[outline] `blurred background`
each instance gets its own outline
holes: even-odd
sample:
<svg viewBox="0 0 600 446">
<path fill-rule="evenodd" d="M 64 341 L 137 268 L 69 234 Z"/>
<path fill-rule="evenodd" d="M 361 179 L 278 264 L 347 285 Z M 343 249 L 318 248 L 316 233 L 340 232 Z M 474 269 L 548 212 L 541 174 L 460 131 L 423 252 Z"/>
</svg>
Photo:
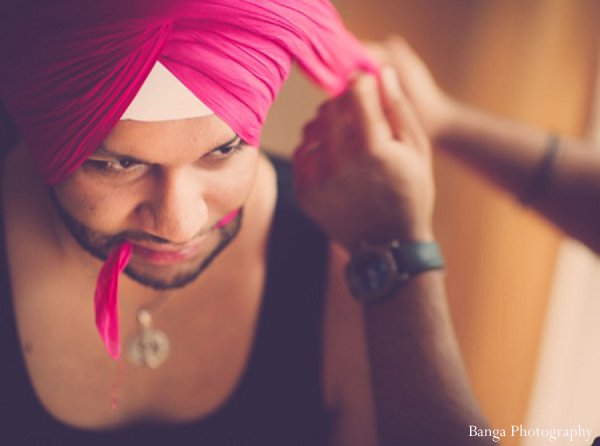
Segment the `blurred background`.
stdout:
<svg viewBox="0 0 600 446">
<path fill-rule="evenodd" d="M 435 166 L 437 186 L 436 233 L 446 255 L 448 291 L 452 314 L 471 380 L 492 427 L 510 429 L 511 425 L 552 428 L 585 426 L 600 434 L 600 327 L 600 270 L 594 256 L 528 211 L 444 154 L 437 152 Z M 600 0 L 342 0 L 334 1 L 347 24 L 362 40 L 378 40 L 395 33 L 404 36 L 424 59 L 444 90 L 465 102 L 557 132 L 597 139 L 597 72 L 600 13 Z M 302 125 L 325 97 L 295 71 L 271 112 L 263 138 L 264 147 L 288 156 L 299 140 Z M 503 445 L 547 444 L 547 438 L 506 438 Z"/>
</svg>

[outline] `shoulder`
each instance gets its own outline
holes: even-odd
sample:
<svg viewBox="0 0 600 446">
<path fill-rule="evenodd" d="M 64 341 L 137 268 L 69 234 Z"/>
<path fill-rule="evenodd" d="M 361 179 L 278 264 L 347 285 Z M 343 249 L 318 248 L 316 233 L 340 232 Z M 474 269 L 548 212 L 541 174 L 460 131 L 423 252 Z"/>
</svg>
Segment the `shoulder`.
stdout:
<svg viewBox="0 0 600 446">
<path fill-rule="evenodd" d="M 293 168 L 291 160 L 276 155 L 268 154 L 267 156 L 268 160 L 272 165 L 276 175 L 277 181 L 278 200 L 288 207 L 299 209 L 294 195 L 293 174 Z"/>
<path fill-rule="evenodd" d="M 296 199 L 293 181 L 293 170 L 291 161 L 273 156 L 268 157 L 276 176 L 277 198 L 271 234 L 272 244 L 281 247 L 285 246 L 289 253 L 294 253 L 294 258 L 303 257 L 302 266 L 311 268 L 317 265 L 322 272 L 327 271 L 326 263 L 328 256 L 328 240 L 326 235 L 321 229 L 302 209 Z"/>
<path fill-rule="evenodd" d="M 34 263 L 38 265 L 44 261 L 50 266 L 62 261 L 56 241 L 54 227 L 51 223 L 53 218 L 52 209 L 49 200 L 48 190 L 39 177 L 32 158 L 24 145 L 19 145 L 8 151 L 1 165 L 2 170 L 0 192 L 0 215 L 3 219 L 4 241 L 6 248 L 15 264 L 19 258 L 31 252 L 31 258 L 23 260 L 25 269 L 30 271 Z"/>
<path fill-rule="evenodd" d="M 325 290 L 324 295 L 322 342 L 323 359 L 322 364 L 323 396 L 327 407 L 333 414 L 333 444 L 358 445 L 362 446 L 375 444 L 373 403 L 371 394 L 365 329 L 361 305 L 350 296 L 345 279 L 344 269 L 348 259 L 346 251 L 338 245 L 330 241 L 326 235 L 302 210 L 295 199 L 293 181 L 293 167 L 291 161 L 273 156 L 268 156 L 277 176 L 277 202 L 278 210 L 276 218 L 279 224 L 275 226 L 275 231 L 285 231 L 285 239 L 294 239 L 293 245 L 297 248 L 296 254 L 300 257 L 312 258 L 311 262 L 303 262 L 304 268 L 308 271 L 322 270 Z M 320 274 L 304 274 L 304 276 L 316 281 Z M 304 251 L 310 251 L 310 255 L 303 256 Z"/>
<path fill-rule="evenodd" d="M 278 176 L 283 178 L 287 177 L 291 177 L 292 171 L 292 163 L 290 159 L 282 157 L 283 156 L 267 153 L 266 152 L 266 156 L 273 166 Z"/>
</svg>

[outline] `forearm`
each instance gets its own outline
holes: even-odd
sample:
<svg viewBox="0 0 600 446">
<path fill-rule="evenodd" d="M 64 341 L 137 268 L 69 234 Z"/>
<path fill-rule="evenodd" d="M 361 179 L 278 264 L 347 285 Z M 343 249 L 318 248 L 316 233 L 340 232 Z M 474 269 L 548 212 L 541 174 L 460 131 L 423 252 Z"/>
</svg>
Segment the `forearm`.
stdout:
<svg viewBox="0 0 600 446">
<path fill-rule="evenodd" d="M 449 108 L 447 123 L 434 138 L 435 144 L 473 168 L 482 175 L 516 198 L 520 198 L 528 191 L 543 161 L 549 142 L 549 132 L 454 103 Z M 557 154 L 551 168 L 548 180 L 533 201 L 527 204 L 537 210 L 570 235 L 582 241 L 596 251 L 600 253 L 600 233 L 597 229 L 600 219 L 600 212 L 597 203 L 600 198 L 600 156 L 586 143 L 573 139 L 561 137 Z"/>
<path fill-rule="evenodd" d="M 432 240 L 431 219 L 435 194 L 431 166 L 431 148 L 424 129 L 403 90 L 393 69 L 384 68 L 379 79 L 360 75 L 346 93 L 321 107 L 317 118 L 306 127 L 303 140 L 294 157 L 296 191 L 303 207 L 335 241 L 344 246 L 352 255 L 346 270 L 352 295 L 365 302 L 364 313 L 370 372 L 370 389 L 373 393 L 380 445 L 449 445 L 482 442 L 476 437 L 469 438 L 469 424 L 482 425 L 482 417 L 469 385 L 452 327 L 446 302 L 442 276 L 430 270 L 442 267 L 439 255 L 427 242 Z M 407 275 L 414 277 L 397 289 L 391 285 Z M 349 395 L 353 391 L 344 386 L 344 394 Z"/>
<path fill-rule="evenodd" d="M 429 271 L 414 278 L 384 302 L 365 307 L 364 314 L 366 321 L 368 346 L 371 366 L 371 374 L 380 445 L 410 444 L 415 445 L 437 445 L 488 444 L 485 438 L 469 437 L 469 425 L 486 426 L 469 384 L 451 323 L 446 301 L 442 273 Z"/>
</svg>

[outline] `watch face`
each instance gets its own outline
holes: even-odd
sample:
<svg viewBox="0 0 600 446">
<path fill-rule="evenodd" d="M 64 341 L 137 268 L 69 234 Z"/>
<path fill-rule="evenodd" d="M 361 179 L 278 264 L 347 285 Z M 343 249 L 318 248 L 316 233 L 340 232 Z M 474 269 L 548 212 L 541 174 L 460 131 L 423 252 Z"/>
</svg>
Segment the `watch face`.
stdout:
<svg viewBox="0 0 600 446">
<path fill-rule="evenodd" d="M 353 258 L 351 263 L 348 266 L 347 274 L 351 290 L 357 298 L 366 300 L 377 298 L 384 293 L 386 293 L 394 276 L 394 264 L 388 256 L 382 254 L 381 252 L 374 251 L 372 252 L 363 252 L 360 256 Z"/>
</svg>

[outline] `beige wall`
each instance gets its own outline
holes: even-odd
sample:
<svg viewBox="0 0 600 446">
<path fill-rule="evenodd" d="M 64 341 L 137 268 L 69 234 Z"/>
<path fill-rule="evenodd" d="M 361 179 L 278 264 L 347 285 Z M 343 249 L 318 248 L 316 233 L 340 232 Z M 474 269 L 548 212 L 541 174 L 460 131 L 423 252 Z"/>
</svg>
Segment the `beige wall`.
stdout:
<svg viewBox="0 0 600 446">
<path fill-rule="evenodd" d="M 600 300 L 597 295 L 600 288 L 600 256 L 576 241 L 566 238 L 561 245 L 549 300 L 549 307 L 541 342 L 538 362 L 528 414 L 528 424 L 534 426 L 566 426 L 575 428 L 581 426 L 592 431 L 591 439 L 600 435 L 600 413 L 597 408 L 600 397 L 600 387 L 598 383 L 600 368 L 600 356 L 597 351 L 600 344 Z M 588 139 L 595 142 L 595 150 L 600 152 L 600 73 L 597 73 L 592 116 L 588 130 Z M 542 438 L 529 438 L 522 444 L 528 446 L 542 446 L 548 442 Z M 577 439 L 576 443 L 588 445 L 593 441 Z"/>
<path fill-rule="evenodd" d="M 585 125 L 594 75 L 597 37 L 595 30 L 600 18 L 600 1 L 590 0 L 338 0 L 337 4 L 348 25 L 362 38 L 377 39 L 392 33 L 402 33 L 423 56 L 442 85 L 454 95 L 474 105 L 559 131 L 576 134 L 581 133 Z M 448 157 L 438 153 L 436 161 L 438 192 L 436 231 L 449 263 L 447 279 L 451 309 L 472 381 L 493 426 L 502 427 L 524 422 L 559 239 L 557 232 Z M 322 95 L 294 75 L 275 107 L 265 133 L 265 146 L 278 148 L 288 153 L 297 141 L 302 121 L 309 117 Z"/>
</svg>

